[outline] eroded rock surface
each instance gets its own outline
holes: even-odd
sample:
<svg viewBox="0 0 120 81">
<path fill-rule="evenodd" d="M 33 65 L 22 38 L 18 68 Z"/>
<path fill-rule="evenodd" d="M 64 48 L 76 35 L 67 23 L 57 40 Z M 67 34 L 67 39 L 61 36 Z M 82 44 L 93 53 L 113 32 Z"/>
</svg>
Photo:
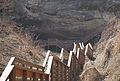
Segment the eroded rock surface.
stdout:
<svg viewBox="0 0 120 81">
<path fill-rule="evenodd" d="M 104 20 L 101 15 L 101 14 L 97 8 L 97 3 L 103 3 L 103 2 L 98 0 L 94 0 L 92 5 L 89 1 L 79 0 L 15 0 L 14 4 L 11 5 L 14 5 L 13 12 L 9 14 L 7 14 L 5 15 L 10 15 L 10 18 L 16 21 L 20 26 L 24 26 L 26 31 L 30 30 L 29 31 L 36 34 L 38 37 L 38 39 L 43 39 L 47 40 L 48 38 L 52 38 L 57 39 L 69 41 L 76 40 L 86 41 L 94 36 L 98 33 L 102 31 L 104 22 Z M 88 5 L 85 4 L 87 3 Z M 99 28 L 99 32 L 98 30 Z"/>
<path fill-rule="evenodd" d="M 120 19 L 114 18 L 112 18 L 109 22 L 107 26 L 109 27 L 102 33 L 101 41 L 100 39 L 99 43 L 96 45 L 94 55 L 96 56 L 96 60 L 91 62 L 92 61 L 89 61 L 85 64 L 84 71 L 87 72 L 87 69 L 94 67 L 95 67 L 100 74 L 101 77 L 102 75 L 102 80 L 105 81 L 120 81 L 120 66 L 119 68 L 120 64 Z M 88 76 L 86 76 L 86 78 L 91 78 Z M 91 77 L 92 79 L 94 76 L 92 78 L 92 74 Z M 84 76 L 84 73 L 83 74 Z"/>
<path fill-rule="evenodd" d="M 16 57 L 30 62 L 38 64 L 42 64 L 44 60 L 45 54 L 46 54 L 44 50 L 38 46 L 34 45 L 34 43 L 31 39 L 31 37 L 27 35 L 27 34 L 18 28 L 15 24 L 15 23 L 12 22 L 8 20 L 4 20 L 0 21 L 0 64 L 4 64 L 6 65 L 11 57 Z"/>
<path fill-rule="evenodd" d="M 83 73 L 81 76 L 81 80 L 84 81 L 102 81 L 102 78 L 100 74 L 96 69 L 97 68 L 90 68 L 88 69 L 84 72 Z"/>
</svg>

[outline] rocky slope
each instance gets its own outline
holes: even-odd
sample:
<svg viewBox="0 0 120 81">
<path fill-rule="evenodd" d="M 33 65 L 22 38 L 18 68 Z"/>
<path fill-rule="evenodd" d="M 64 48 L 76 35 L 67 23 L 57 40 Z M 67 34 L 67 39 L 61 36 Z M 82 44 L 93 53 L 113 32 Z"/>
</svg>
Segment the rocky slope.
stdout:
<svg viewBox="0 0 120 81">
<path fill-rule="evenodd" d="M 94 55 L 96 56 L 96 60 L 94 61 L 89 61 L 85 64 L 84 69 L 84 71 L 81 76 L 82 81 L 120 81 L 120 66 L 119 68 L 120 64 L 120 19 L 114 18 L 112 18 L 108 23 L 107 28 L 102 34 L 101 40 L 99 41 L 100 42 L 96 45 Z"/>
<path fill-rule="evenodd" d="M 15 57 L 23 59 L 37 64 L 42 64 L 42 63 L 44 59 L 45 51 L 41 48 L 40 47 L 40 46 L 35 45 L 30 36 L 24 32 L 15 25 L 17 24 L 8 20 L 1 20 L 0 23 L 0 64 L 6 64 L 12 56 Z"/>
</svg>

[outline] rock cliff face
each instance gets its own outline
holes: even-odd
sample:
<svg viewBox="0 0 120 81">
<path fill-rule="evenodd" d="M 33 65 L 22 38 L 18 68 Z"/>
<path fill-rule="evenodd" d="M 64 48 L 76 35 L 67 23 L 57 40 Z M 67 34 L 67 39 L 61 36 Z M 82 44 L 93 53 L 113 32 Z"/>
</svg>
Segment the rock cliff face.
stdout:
<svg viewBox="0 0 120 81">
<path fill-rule="evenodd" d="M 82 41 L 86 42 L 87 41 L 93 37 L 98 34 L 103 30 L 104 26 L 103 26 L 105 22 L 103 17 L 106 15 L 102 13 L 105 11 L 111 11 L 117 10 L 114 12 L 120 11 L 118 10 L 120 1 L 116 0 L 6 0 L 4 4 L 3 4 L 1 8 L 1 12 L 6 12 L 2 15 L 6 16 L 7 15 L 19 25 L 25 27 L 24 31 L 30 31 L 30 32 L 35 34 L 38 40 L 39 39 L 45 40 L 50 39 L 58 39 L 63 41 L 61 42 L 69 42 L 70 45 L 73 41 L 74 40 Z M 117 6 L 113 6 L 111 5 L 116 5 L 117 3 Z M 7 3 L 8 1 L 9 5 L 5 3 Z M 2 7 L 3 8 L 5 9 L 2 10 Z M 6 6 L 3 5 L 6 4 Z"/>
<path fill-rule="evenodd" d="M 93 4 L 90 3 L 90 1 L 78 0 L 15 0 L 13 9 L 13 12 L 10 14 L 8 15 L 12 15 L 10 17 L 21 25 L 27 28 L 25 29 L 33 32 L 38 35 L 39 33 L 39 39 L 58 38 L 56 39 L 67 40 L 79 40 L 83 41 L 87 40 L 97 33 L 95 32 L 101 32 L 102 30 L 103 25 L 104 21 L 101 16 L 101 15 L 98 10 L 97 4 L 100 3 L 102 3 L 102 1 L 96 0 L 93 1 Z M 84 5 L 87 3 L 89 5 Z M 99 31 L 97 30 L 98 28 L 99 30 Z M 34 28 L 34 32 L 33 30 Z"/>
<path fill-rule="evenodd" d="M 86 10 L 82 10 L 81 6 L 82 2 L 81 0 L 49 0 L 45 1 L 35 0 L 27 0 L 23 2 L 22 1 L 18 3 L 21 3 L 21 6 L 20 4 L 15 8 L 19 8 L 15 11 L 18 13 L 22 15 L 23 17 L 20 16 L 20 18 L 16 19 L 15 20 L 21 23 L 25 26 L 28 27 L 28 30 L 34 29 L 36 28 L 35 32 L 39 33 L 39 38 L 42 39 L 54 38 L 64 40 L 74 40 L 74 39 L 83 41 L 90 38 L 92 34 L 97 34 L 95 33 L 99 31 L 97 30 L 98 28 L 101 33 L 102 27 L 102 26 L 104 22 L 99 11 L 91 8 L 91 11 L 90 9 Z M 86 35 L 87 36 L 84 36 L 82 35 Z M 25 12 L 26 16 L 24 14 Z M 18 10 L 21 9 L 23 10 Z"/>
<path fill-rule="evenodd" d="M 97 77 L 101 77 L 101 80 L 100 81 L 116 81 L 120 81 L 120 66 L 119 68 L 120 64 L 120 19 L 114 18 L 112 18 L 109 22 L 107 26 L 109 27 L 102 33 L 101 41 L 100 39 L 99 43 L 96 45 L 94 55 L 96 56 L 96 60 L 94 61 L 89 61 L 85 64 L 84 71 L 84 72 L 86 72 L 81 75 L 82 81 L 98 81 L 100 80 L 96 79 L 95 79 Z M 92 68 L 96 68 L 96 69 L 100 74 L 101 75 L 97 74 L 96 75 L 98 76 L 94 77 L 93 75 L 90 77 L 88 76 L 90 75 L 86 76 L 88 75 L 86 74 L 90 74 L 91 76 L 91 71 L 90 69 Z M 87 79 L 83 79 L 82 77 L 84 77 L 85 75 Z M 93 80 L 89 79 L 92 78 L 94 78 L 94 79 Z"/>
</svg>

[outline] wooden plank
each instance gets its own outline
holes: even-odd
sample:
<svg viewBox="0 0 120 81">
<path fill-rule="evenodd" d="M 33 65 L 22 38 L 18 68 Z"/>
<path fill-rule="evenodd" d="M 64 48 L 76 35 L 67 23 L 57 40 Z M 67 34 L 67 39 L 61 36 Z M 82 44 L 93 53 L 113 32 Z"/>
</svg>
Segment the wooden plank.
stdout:
<svg viewBox="0 0 120 81">
<path fill-rule="evenodd" d="M 6 81 L 7 79 L 14 67 L 14 65 L 11 65 L 15 59 L 15 57 L 11 57 L 11 58 L 7 65 L 0 78 L 0 81 Z"/>
<path fill-rule="evenodd" d="M 70 67 L 71 64 L 73 51 L 70 51 L 68 62 L 67 66 Z"/>
<path fill-rule="evenodd" d="M 85 47 L 85 46 L 83 42 L 82 43 L 83 50 Z"/>
<path fill-rule="evenodd" d="M 37 78 L 37 73 L 34 72 L 33 75 L 33 81 L 38 81 Z"/>
<path fill-rule="evenodd" d="M 60 63 L 60 65 L 58 66 L 60 66 L 59 70 L 60 74 L 60 81 L 63 81 L 62 76 L 62 63 Z"/>
<path fill-rule="evenodd" d="M 7 67 L 4 71 L 0 78 L 0 81 L 6 81 L 7 79 L 14 67 L 14 65 L 10 66 L 7 66 Z"/>
<path fill-rule="evenodd" d="M 64 48 L 61 49 L 60 57 L 59 57 L 62 62 L 64 57 L 63 56 Z"/>
<path fill-rule="evenodd" d="M 88 43 L 85 48 L 85 53 L 83 54 L 87 55 L 88 49 Z"/>
<path fill-rule="evenodd" d="M 82 43 L 79 43 L 80 48 L 83 49 Z"/>
<path fill-rule="evenodd" d="M 27 71 L 27 80 L 30 81 L 33 79 L 33 73 L 29 71 Z"/>
<path fill-rule="evenodd" d="M 79 59 L 80 49 L 79 47 L 77 50 L 77 59 Z"/>
<path fill-rule="evenodd" d="M 48 60 L 48 58 L 50 54 L 50 50 L 49 49 L 46 55 L 45 59 L 43 63 L 43 66 L 44 68 Z"/>
<path fill-rule="evenodd" d="M 23 80 L 23 81 L 27 81 L 27 71 L 25 70 L 23 70 L 23 76 L 22 74 Z"/>
<path fill-rule="evenodd" d="M 92 43 L 88 43 L 88 44 L 93 51 L 93 48 L 91 44 Z"/>
<path fill-rule="evenodd" d="M 89 59 L 93 61 L 96 59 L 93 55 L 93 48 L 91 44 L 89 42 L 88 44 L 88 48 L 86 54 Z M 87 58 L 86 60 L 88 60 Z"/>
<path fill-rule="evenodd" d="M 58 61 L 59 63 L 67 67 L 68 67 L 65 63 L 60 61 L 59 59 L 54 57 L 54 60 Z"/>
<path fill-rule="evenodd" d="M 65 81 L 67 81 L 67 70 L 65 66 L 64 68 L 64 73 Z"/>
<path fill-rule="evenodd" d="M 76 46 L 77 46 L 74 41 L 74 44 L 73 53 L 76 54 Z"/>
<path fill-rule="evenodd" d="M 53 60 L 53 56 L 50 56 L 48 60 L 48 64 L 47 62 L 48 67 L 47 67 L 45 72 L 46 74 L 50 74 L 51 69 Z"/>
</svg>

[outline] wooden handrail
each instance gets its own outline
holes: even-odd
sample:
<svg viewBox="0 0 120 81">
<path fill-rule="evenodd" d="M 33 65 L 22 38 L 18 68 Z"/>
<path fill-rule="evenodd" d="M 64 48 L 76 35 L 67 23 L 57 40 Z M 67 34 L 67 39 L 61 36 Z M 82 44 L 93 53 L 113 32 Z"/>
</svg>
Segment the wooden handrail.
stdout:
<svg viewBox="0 0 120 81">
<path fill-rule="evenodd" d="M 64 47 L 63 49 L 62 47 L 61 52 L 59 57 L 61 61 L 63 61 L 63 57 Z"/>
<path fill-rule="evenodd" d="M 70 52 L 68 63 L 67 65 L 69 68 L 71 63 L 73 51 L 70 51 Z"/>
<path fill-rule="evenodd" d="M 46 74 L 50 74 L 52 66 L 53 58 L 53 56 L 50 56 L 47 63 L 47 67 L 45 71 Z"/>
</svg>

